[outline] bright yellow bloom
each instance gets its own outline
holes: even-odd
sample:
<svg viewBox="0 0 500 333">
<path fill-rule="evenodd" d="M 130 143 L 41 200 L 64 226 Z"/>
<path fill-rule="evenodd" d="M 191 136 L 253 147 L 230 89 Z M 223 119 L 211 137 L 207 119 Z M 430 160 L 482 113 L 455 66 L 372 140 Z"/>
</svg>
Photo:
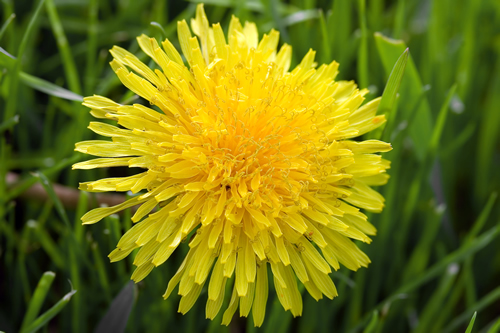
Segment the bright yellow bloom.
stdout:
<svg viewBox="0 0 500 333">
<path fill-rule="evenodd" d="M 302 302 L 296 276 L 315 300 L 335 297 L 337 292 L 329 274 L 341 264 L 352 270 L 367 266 L 370 261 L 351 239 L 369 243 L 376 230 L 356 207 L 379 213 L 384 205 L 384 197 L 369 187 L 386 184 L 389 162 L 374 153 L 390 151 L 390 144 L 375 140 L 357 142 L 350 139 L 371 131 L 385 122 L 384 116 L 375 116 L 380 98 L 360 106 L 368 90 L 358 90 L 354 82 L 334 81 L 338 66 L 336 62 L 315 69 L 314 51 L 309 51 L 298 66 L 290 72 L 291 46 L 284 44 L 277 53 L 279 33 L 273 30 L 259 41 L 256 24 L 246 22 L 243 27 L 237 18 L 232 17 L 227 38 L 218 23 L 210 26 L 201 4 L 190 26 L 198 38 L 192 37 L 186 21 L 178 22 L 179 41 L 189 68 L 169 40 L 164 41 L 161 48 L 155 39 L 143 35 L 137 38 L 141 49 L 158 64 L 158 69 L 151 69 L 126 50 L 115 46 L 111 51 L 114 58 L 111 65 L 123 84 L 153 106 L 121 105 L 101 96 L 87 97 L 83 104 L 91 109 L 93 117 L 118 121 L 118 127 L 100 122 L 91 122 L 89 128 L 100 135 L 111 137 L 112 141 L 93 140 L 77 143 L 77 151 L 101 157 L 73 165 L 75 169 L 121 166 L 144 168 L 144 172 L 129 177 L 104 179 L 80 184 L 80 189 L 93 192 L 110 191 L 130 191 L 138 195 L 118 206 L 95 209 L 82 216 L 83 224 L 92 224 L 111 214 L 132 206 L 141 205 L 131 219 L 137 224 L 125 234 L 109 257 L 113 261 L 121 260 L 139 247 L 134 263 L 137 267 L 132 276 L 136 282 L 146 277 L 153 268 L 165 262 L 184 239 L 189 239 L 189 252 L 175 275 L 171 278 L 164 296 L 168 297 L 178 284 L 181 297 L 179 311 L 185 313 L 191 308 L 208 280 L 207 318 L 214 319 L 222 306 L 226 284 L 233 286 L 231 300 L 223 316 L 223 323 L 228 325 L 239 304 L 240 316 L 247 316 L 251 309 L 256 327 L 263 323 L 268 295 L 268 273 L 272 273 L 276 293 L 281 304 L 295 316 L 302 315 Z"/>
</svg>

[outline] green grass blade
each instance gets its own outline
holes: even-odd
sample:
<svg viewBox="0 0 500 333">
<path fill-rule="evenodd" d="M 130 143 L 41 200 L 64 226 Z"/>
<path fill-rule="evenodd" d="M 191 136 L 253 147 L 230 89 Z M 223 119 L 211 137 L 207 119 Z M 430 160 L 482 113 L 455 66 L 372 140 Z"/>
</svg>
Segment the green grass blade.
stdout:
<svg viewBox="0 0 500 333">
<path fill-rule="evenodd" d="M 38 178 L 40 182 L 40 183 L 44 188 L 52 201 L 58 213 L 68 229 L 72 230 L 69 220 L 63 205 L 62 204 L 59 198 L 56 194 L 48 178 L 40 171 L 35 173 L 34 172 L 34 176 Z"/>
<path fill-rule="evenodd" d="M 401 294 L 405 294 L 413 291 L 424 284 L 438 276 L 452 263 L 457 263 L 474 254 L 492 242 L 497 237 L 500 232 L 500 225 L 497 225 L 481 235 L 468 244 L 464 244 L 458 249 L 445 257 L 424 272 L 420 275 L 415 277 L 410 281 L 400 287 L 388 297 L 378 304 L 373 310 L 381 309 L 385 304 L 393 301 L 399 298 Z M 358 325 L 348 332 L 355 332 L 361 329 L 369 319 L 369 314 L 365 315 Z"/>
<path fill-rule="evenodd" d="M 0 40 L 1 40 L 5 32 L 10 24 L 16 16 L 15 13 L 12 13 L 6 21 L 5 21 L 0 29 Z"/>
<path fill-rule="evenodd" d="M 63 64 L 69 88 L 77 94 L 81 94 L 81 89 L 78 72 L 73 58 L 72 53 L 56 8 L 53 0 L 46 0 L 46 7 L 54 36 L 55 36 L 58 47 L 61 54 Z"/>
<path fill-rule="evenodd" d="M 432 156 L 436 153 L 438 148 L 440 139 L 441 137 L 448 113 L 450 103 L 453 96 L 456 90 L 457 86 L 455 83 L 450 89 L 440 110 L 432 135 L 431 140 L 429 144 L 429 152 Z"/>
<path fill-rule="evenodd" d="M 359 88 L 367 88 L 369 84 L 368 61 L 368 32 L 366 20 L 366 4 L 365 0 L 358 0 L 359 14 L 359 19 L 361 27 L 361 39 L 358 51 L 357 68 L 358 82 Z"/>
<path fill-rule="evenodd" d="M 350 62 L 350 57 L 351 49 L 345 45 L 350 45 L 349 41 L 352 30 L 351 26 L 352 8 L 352 2 L 349 0 L 337 0 L 333 1 L 332 10 L 332 14 L 327 21 L 328 29 L 331 33 L 329 34 L 331 39 L 330 42 L 332 46 L 332 57 L 340 63 L 340 69 L 348 68 L 348 59 Z"/>
<path fill-rule="evenodd" d="M 52 307 L 40 316 L 35 320 L 27 327 L 20 333 L 31 333 L 37 331 L 45 325 L 63 309 L 67 304 L 70 300 L 73 295 L 78 291 L 72 290 L 63 297 L 63 298 Z"/>
<path fill-rule="evenodd" d="M 432 127 L 432 118 L 429 103 L 425 97 L 421 100 L 424 89 L 417 69 L 411 57 L 409 57 L 406 67 L 406 72 L 400 87 L 400 94 L 401 98 L 400 105 L 406 105 L 401 110 L 401 115 L 402 119 L 409 120 L 413 107 L 417 106 L 416 112 L 409 125 L 409 133 L 414 143 L 415 151 L 417 157 L 420 161 L 424 160 L 430 142 Z M 394 40 L 386 37 L 379 33 L 375 33 L 375 40 L 378 51 L 387 75 L 391 72 L 393 65 L 407 48 L 404 42 L 400 40 Z"/>
<path fill-rule="evenodd" d="M 14 187 L 10 189 L 9 193 L 8 193 L 6 201 L 12 200 L 17 197 L 37 182 L 40 180 L 34 173 L 30 177 L 19 182 L 19 184 Z M 77 154 L 70 158 L 66 158 L 62 160 L 58 163 L 52 167 L 42 170 L 43 174 L 51 176 L 56 173 L 70 165 L 75 163 L 82 158 Z"/>
<path fill-rule="evenodd" d="M 85 78 L 84 82 L 85 86 L 85 94 L 90 95 L 95 87 L 95 83 L 98 76 L 97 76 L 95 72 L 96 68 L 97 47 L 98 37 L 97 39 L 98 27 L 98 0 L 90 0 L 88 14 L 87 46 L 86 51 L 86 59 Z"/>
<path fill-rule="evenodd" d="M 475 311 L 473 316 L 467 328 L 465 333 L 472 333 L 472 329 L 474 325 L 475 320 L 477 315 L 477 311 Z"/>
<path fill-rule="evenodd" d="M 22 325 L 20 330 L 22 331 L 29 325 L 33 322 L 39 313 L 45 299 L 55 277 L 55 273 L 48 271 L 43 274 L 35 290 L 30 302 L 26 313 L 23 319 Z"/>
<path fill-rule="evenodd" d="M 409 53 L 409 49 L 407 48 L 400 57 L 399 57 L 392 70 L 383 92 L 379 106 L 376 114 L 385 114 L 387 119 L 387 125 L 385 126 L 385 130 L 381 128 L 378 136 L 379 138 L 382 130 L 386 131 L 386 137 L 388 137 L 393 131 L 397 117 L 397 108 L 394 108 L 396 100 L 397 94 L 399 90 L 406 66 L 408 59 Z"/>
<path fill-rule="evenodd" d="M 19 115 L 15 115 L 15 116 L 9 119 L 8 119 L 0 124 L 0 134 L 6 131 L 6 130 L 10 130 L 16 125 L 19 123 Z"/>
<path fill-rule="evenodd" d="M 474 224 L 470 232 L 467 234 L 466 239 L 467 242 L 471 242 L 479 233 L 484 226 L 490 215 L 495 203 L 498 196 L 498 192 L 492 192 L 485 206 L 477 219 Z"/>
<path fill-rule="evenodd" d="M 64 270 L 66 261 L 62 251 L 58 246 L 51 236 L 44 227 L 44 226 L 37 222 L 38 221 L 30 220 L 27 222 L 27 226 L 31 228 L 35 231 L 36 239 L 40 242 L 41 246 L 47 254 L 54 265 L 59 269 Z"/>
<path fill-rule="evenodd" d="M 494 324 L 488 329 L 487 333 L 496 333 L 500 332 L 500 318 L 498 318 Z"/>
<path fill-rule="evenodd" d="M 377 327 L 379 320 L 379 315 L 378 311 L 375 310 L 369 323 L 366 328 L 363 332 L 366 333 L 375 333 L 377 329 Z"/>
<path fill-rule="evenodd" d="M 398 39 L 402 37 L 401 36 L 403 30 L 403 26 L 405 22 L 406 17 L 405 13 L 406 9 L 406 0 L 398 0 L 397 3 L 396 14 L 392 38 Z"/>
<path fill-rule="evenodd" d="M 440 315 L 441 306 L 446 303 L 446 299 L 452 289 L 457 287 L 456 283 L 457 275 L 459 272 L 459 265 L 453 263 L 448 266 L 445 273 L 441 279 L 438 286 L 426 303 L 426 305 L 419 317 L 419 323 L 414 333 L 423 333 L 431 331 L 432 329 L 439 330 L 439 327 L 435 327 L 436 323 L 435 318 Z"/>
<path fill-rule="evenodd" d="M 34 89 L 45 93 L 52 96 L 58 97 L 69 100 L 81 102 L 83 101 L 83 97 L 73 92 L 58 86 L 47 81 L 31 75 L 23 72 L 20 73 L 20 78 L 22 82 Z"/>
<path fill-rule="evenodd" d="M 10 98 L 7 99 L 7 103 L 4 115 L 4 120 L 11 119 L 14 115 L 15 111 L 17 107 L 17 95 L 18 89 L 19 75 L 21 68 L 21 62 L 23 58 L 27 45 L 29 39 L 34 29 L 35 23 L 39 17 L 44 0 L 40 0 L 39 4 L 37 6 L 33 15 L 30 20 L 22 39 L 19 48 L 17 56 L 17 60 L 14 65 L 11 74 L 12 79 L 10 83 L 9 92 Z"/>
<path fill-rule="evenodd" d="M 453 332 L 470 318 L 474 311 L 475 312 L 480 311 L 488 306 L 497 302 L 500 298 L 500 287 L 497 287 L 482 298 L 472 306 L 468 308 L 465 312 L 453 320 L 442 332 L 445 333 Z"/>
<path fill-rule="evenodd" d="M 332 60 L 331 51 L 331 47 L 329 35 L 325 18 L 324 13 L 321 9 L 319 12 L 319 16 L 322 35 L 321 42 L 322 40 L 322 50 L 320 59 L 322 59 L 321 63 L 330 63 Z"/>
</svg>

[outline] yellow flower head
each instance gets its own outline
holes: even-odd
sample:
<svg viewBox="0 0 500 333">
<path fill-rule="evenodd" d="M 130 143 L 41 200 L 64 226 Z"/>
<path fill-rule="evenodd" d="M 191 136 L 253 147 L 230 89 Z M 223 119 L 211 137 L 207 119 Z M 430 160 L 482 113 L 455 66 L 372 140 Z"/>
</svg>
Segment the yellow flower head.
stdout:
<svg viewBox="0 0 500 333">
<path fill-rule="evenodd" d="M 123 84 L 152 105 L 121 105 L 101 96 L 86 97 L 83 104 L 91 109 L 94 117 L 117 121 L 119 127 L 100 122 L 91 122 L 89 128 L 100 135 L 111 137 L 112 141 L 93 140 L 76 143 L 76 150 L 101 158 L 75 164 L 75 169 L 123 166 L 143 168 L 144 172 L 129 177 L 104 179 L 80 184 L 82 190 L 94 192 L 111 191 L 130 191 L 138 195 L 117 206 L 93 209 L 82 217 L 84 225 L 94 223 L 109 215 L 129 207 L 140 205 L 132 218 L 136 224 L 121 239 L 109 258 L 114 262 L 122 259 L 138 248 L 132 280 L 141 281 L 155 267 L 164 263 L 184 239 L 189 239 L 189 251 L 177 272 L 170 280 L 164 298 L 168 297 L 178 284 L 181 297 L 179 311 L 185 313 L 192 307 L 204 286 L 208 284 L 207 318 L 214 319 L 222 305 L 227 284 L 232 290 L 232 296 L 223 316 L 223 323 L 228 325 L 239 304 L 240 316 L 247 316 L 251 310 L 256 327 L 263 323 L 268 295 L 268 273 L 272 275 L 277 296 L 283 307 L 295 316 L 301 315 L 303 306 L 296 277 L 316 300 L 334 297 L 338 294 L 329 274 L 341 264 L 354 271 L 370 262 L 351 239 L 368 242 L 376 230 L 356 207 L 379 213 L 384 205 L 384 198 L 369 186 L 386 184 L 389 162 L 374 153 L 390 151 L 390 144 L 375 140 L 354 141 L 350 139 L 371 131 L 385 122 L 384 116 L 376 116 L 379 98 L 361 106 L 367 90 L 359 90 L 354 82 L 334 81 L 338 66 L 336 62 L 316 68 L 313 50 L 308 52 L 297 67 L 290 71 L 291 47 L 285 44 L 277 51 L 279 33 L 273 30 L 259 39 L 256 24 L 247 22 L 242 26 L 237 18 L 232 18 L 226 38 L 219 23 L 210 25 L 200 4 L 190 28 L 197 37 L 193 37 L 185 20 L 178 23 L 179 40 L 187 65 L 169 40 L 164 41 L 161 48 L 155 39 L 143 35 L 137 38 L 141 49 L 158 64 L 158 69 L 151 69 L 126 50 L 116 46 L 110 51 L 114 58 L 111 65 Z"/>
</svg>

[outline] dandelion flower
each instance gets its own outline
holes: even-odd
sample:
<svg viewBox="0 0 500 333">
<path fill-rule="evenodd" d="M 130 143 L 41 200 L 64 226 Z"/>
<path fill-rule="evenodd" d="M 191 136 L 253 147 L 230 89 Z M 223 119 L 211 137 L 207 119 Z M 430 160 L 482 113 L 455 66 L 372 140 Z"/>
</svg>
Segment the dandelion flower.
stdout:
<svg viewBox="0 0 500 333">
<path fill-rule="evenodd" d="M 83 103 L 95 118 L 117 121 L 118 127 L 102 122 L 91 122 L 89 128 L 96 133 L 113 139 L 85 141 L 76 144 L 76 150 L 99 158 L 75 164 L 73 169 L 85 169 L 126 166 L 144 171 L 129 177 L 103 179 L 80 184 L 80 189 L 91 192 L 114 191 L 130 191 L 136 195 L 122 204 L 94 209 L 82 217 L 83 224 L 92 224 L 111 214 L 139 204 L 131 220 L 136 224 L 125 233 L 109 257 L 114 262 L 124 258 L 137 248 L 132 279 L 137 282 L 145 278 L 153 268 L 164 263 L 184 240 L 188 240 L 189 252 L 168 284 L 164 299 L 177 287 L 181 297 L 179 311 L 185 313 L 192 307 L 206 284 L 208 292 L 206 316 L 212 320 L 221 310 L 226 288 L 232 289 L 230 301 L 223 315 L 223 324 L 228 324 L 238 308 L 241 316 L 248 316 L 251 310 L 255 326 L 263 324 L 269 289 L 267 276 L 271 274 L 277 296 L 283 307 L 295 316 L 301 315 L 303 306 L 297 278 L 316 301 L 325 296 L 332 299 L 338 294 L 329 274 L 343 265 L 352 270 L 367 266 L 370 260 L 352 240 L 369 243 L 376 230 L 359 208 L 379 213 L 384 205 L 384 198 L 370 187 L 386 184 L 389 162 L 374 153 L 390 151 L 390 144 L 375 140 L 351 141 L 385 123 L 384 115 L 375 115 L 380 98 L 362 105 L 367 89 L 359 90 L 353 81 L 334 81 L 338 66 L 336 62 L 316 68 L 315 52 L 310 50 L 293 70 L 289 70 L 292 55 L 291 46 L 285 44 L 277 51 L 279 33 L 273 29 L 259 40 L 256 24 L 232 18 L 227 37 L 218 23 L 210 26 L 201 4 L 190 24 L 194 37 L 185 21 L 178 22 L 178 35 L 185 61 L 169 40 L 165 40 L 161 47 L 155 39 L 143 35 L 137 38 L 140 47 L 158 66 L 153 70 L 129 52 L 119 47 L 113 47 L 111 67 L 125 86 L 152 105 L 121 105 L 102 96 L 86 97 Z"/>
</svg>

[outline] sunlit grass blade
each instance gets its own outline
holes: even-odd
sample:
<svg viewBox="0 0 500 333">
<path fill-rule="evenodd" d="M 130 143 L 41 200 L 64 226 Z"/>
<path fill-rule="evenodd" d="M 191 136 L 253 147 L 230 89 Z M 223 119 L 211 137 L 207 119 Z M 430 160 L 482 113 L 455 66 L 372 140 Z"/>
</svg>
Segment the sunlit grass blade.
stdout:
<svg viewBox="0 0 500 333">
<path fill-rule="evenodd" d="M 390 135 L 393 131 L 393 128 L 395 124 L 397 117 L 397 110 L 394 106 L 396 101 L 396 99 L 404 73 L 409 54 L 409 49 L 407 48 L 400 57 L 399 57 L 392 70 L 383 92 L 381 100 L 379 106 L 377 110 L 377 114 L 386 114 L 387 124 L 385 127 L 385 131 Z M 383 129 L 381 127 L 378 137 L 380 137 Z"/>
<path fill-rule="evenodd" d="M 35 320 L 23 330 L 22 329 L 21 333 L 31 333 L 37 331 L 45 325 L 63 309 L 69 302 L 71 298 L 78 290 L 72 290 L 65 295 L 62 299 Z"/>
<path fill-rule="evenodd" d="M 401 97 L 399 103 L 401 110 L 400 118 L 408 120 L 414 107 L 418 105 L 415 115 L 409 124 L 409 134 L 413 141 L 417 158 L 421 161 L 424 159 L 430 140 L 432 128 L 432 121 L 429 103 L 425 97 L 420 101 L 421 95 L 424 90 L 418 71 L 411 57 L 409 57 L 405 71 L 405 75 L 402 80 L 399 92 Z M 401 55 L 407 48 L 404 42 L 400 40 L 394 40 L 386 37 L 379 33 L 375 33 L 375 40 L 378 51 L 387 75 L 391 72 L 393 65 Z"/>
<path fill-rule="evenodd" d="M 472 333 L 472 329 L 474 325 L 475 320 L 477 315 L 477 311 L 475 311 L 473 316 L 467 328 L 465 333 Z"/>
<path fill-rule="evenodd" d="M 22 82 L 36 90 L 46 93 L 46 94 L 65 99 L 79 102 L 83 101 L 83 97 L 73 92 L 58 86 L 47 81 L 31 75 L 23 72 L 20 73 L 20 78 Z"/>
<path fill-rule="evenodd" d="M 33 322 L 39 313 L 45 299 L 55 277 L 55 273 L 48 271 L 43 274 L 34 292 L 30 302 L 26 313 L 23 319 L 22 325 L 20 330 L 22 331 L 29 325 Z"/>
</svg>

